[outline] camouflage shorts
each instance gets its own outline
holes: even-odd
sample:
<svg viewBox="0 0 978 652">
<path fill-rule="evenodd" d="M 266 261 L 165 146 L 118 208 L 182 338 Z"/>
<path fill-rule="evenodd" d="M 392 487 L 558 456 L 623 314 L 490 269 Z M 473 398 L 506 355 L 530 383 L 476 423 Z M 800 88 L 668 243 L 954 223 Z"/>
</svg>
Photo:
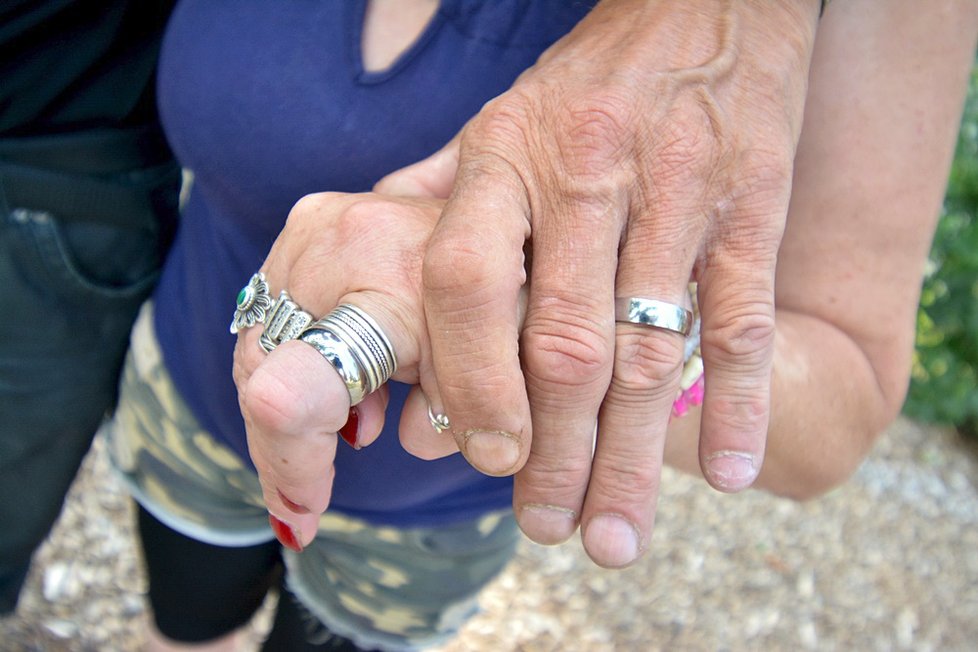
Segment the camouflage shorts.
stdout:
<svg viewBox="0 0 978 652">
<path fill-rule="evenodd" d="M 369 649 L 412 650 L 446 642 L 477 609 L 477 593 L 502 570 L 512 556 L 519 534 L 510 512 L 493 513 L 476 521 L 450 526 L 415 528 L 380 527 L 330 511 L 321 518 L 317 538 L 300 555 L 284 549 L 289 588 L 329 629 Z M 272 540 L 256 472 L 200 427 L 176 391 L 164 367 L 153 329 L 152 304 L 146 303 L 135 326 L 121 383 L 119 406 L 105 433 L 113 463 L 140 504 L 158 519 L 180 533 L 214 545 L 247 546 Z"/>
</svg>

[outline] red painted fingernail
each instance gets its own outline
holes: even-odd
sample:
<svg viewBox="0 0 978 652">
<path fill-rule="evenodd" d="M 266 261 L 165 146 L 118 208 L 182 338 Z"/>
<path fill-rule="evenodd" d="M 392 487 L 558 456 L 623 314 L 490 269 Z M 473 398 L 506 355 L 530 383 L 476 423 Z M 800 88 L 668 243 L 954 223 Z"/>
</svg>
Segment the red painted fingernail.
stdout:
<svg viewBox="0 0 978 652">
<path fill-rule="evenodd" d="M 278 493 L 279 498 L 284 505 L 290 510 L 299 514 L 306 514 L 311 513 L 309 509 L 299 504 L 292 501 L 279 490 Z"/>
<path fill-rule="evenodd" d="M 355 408 L 351 408 L 349 412 L 348 420 L 338 432 L 339 436 L 353 448 L 359 450 L 361 447 L 358 442 L 359 426 L 359 411 Z"/>
<path fill-rule="evenodd" d="M 288 524 L 282 521 L 273 515 L 269 514 L 269 521 L 272 529 L 276 537 L 282 545 L 296 552 L 302 552 L 303 548 L 298 531 Z"/>
</svg>

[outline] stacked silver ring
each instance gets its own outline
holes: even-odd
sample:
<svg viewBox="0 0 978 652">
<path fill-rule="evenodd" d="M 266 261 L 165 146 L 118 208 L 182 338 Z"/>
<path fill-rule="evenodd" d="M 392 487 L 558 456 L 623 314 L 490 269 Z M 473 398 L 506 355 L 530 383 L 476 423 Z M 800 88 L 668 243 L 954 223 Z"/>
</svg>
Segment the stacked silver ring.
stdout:
<svg viewBox="0 0 978 652">
<path fill-rule="evenodd" d="M 381 328 L 372 318 L 360 309 L 350 304 L 341 304 L 322 319 L 313 322 L 297 338 L 312 346 L 336 368 L 344 382 L 350 395 L 351 405 L 355 405 L 390 379 L 398 367 L 393 347 Z"/>
<path fill-rule="evenodd" d="M 354 357 L 351 347 L 334 333 L 328 330 L 319 328 L 314 325 L 302 333 L 298 339 L 310 345 L 324 357 L 337 371 L 344 383 L 350 396 L 351 406 L 356 405 L 362 401 L 368 393 L 367 386 L 361 363 Z"/>
<path fill-rule="evenodd" d="M 261 272 L 254 274 L 236 298 L 236 308 L 230 329 L 233 334 L 260 323 L 265 325 L 258 344 L 269 353 L 284 341 L 298 339 L 315 348 L 339 373 L 349 393 L 352 405 L 358 404 L 368 395 L 388 381 L 397 369 L 396 357 L 390 341 L 377 322 L 363 311 L 352 304 L 341 304 L 322 319 L 315 321 L 313 316 L 299 307 L 285 290 L 281 291 L 277 300 L 273 304 L 265 276 Z"/>
<path fill-rule="evenodd" d="M 267 316 L 264 320 L 264 329 L 259 338 L 259 343 L 263 350 L 270 352 L 284 341 L 296 339 L 314 319 L 312 315 L 300 308 L 291 298 L 287 292 L 283 290 L 276 301 L 269 310 Z"/>
</svg>

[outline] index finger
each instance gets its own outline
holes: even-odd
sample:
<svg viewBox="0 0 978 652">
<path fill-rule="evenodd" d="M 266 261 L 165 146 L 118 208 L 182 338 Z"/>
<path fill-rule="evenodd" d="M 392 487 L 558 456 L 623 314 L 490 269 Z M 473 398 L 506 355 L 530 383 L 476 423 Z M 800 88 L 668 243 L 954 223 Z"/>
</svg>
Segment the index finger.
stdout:
<svg viewBox="0 0 978 652">
<path fill-rule="evenodd" d="M 332 464 L 336 454 L 337 438 L 333 435 L 345 425 L 349 400 L 346 388 L 339 376 L 319 360 L 316 352 L 302 343 L 289 341 L 276 348 L 255 369 L 240 392 L 240 402 L 247 432 L 249 451 L 256 468 L 268 510 L 287 522 L 300 548 L 309 543 L 315 534 L 319 515 L 329 503 L 332 485 Z M 258 349 L 257 337 L 245 337 L 240 344 Z"/>
<path fill-rule="evenodd" d="M 485 158 L 463 161 L 459 169 L 455 190 L 434 230 L 425 253 L 423 269 L 424 303 L 438 390 L 460 449 L 472 466 L 489 475 L 507 475 L 521 468 L 527 458 L 531 434 L 528 403 L 519 358 L 519 294 L 525 278 L 522 250 L 529 233 L 525 192 L 517 174 L 500 159 Z"/>
</svg>

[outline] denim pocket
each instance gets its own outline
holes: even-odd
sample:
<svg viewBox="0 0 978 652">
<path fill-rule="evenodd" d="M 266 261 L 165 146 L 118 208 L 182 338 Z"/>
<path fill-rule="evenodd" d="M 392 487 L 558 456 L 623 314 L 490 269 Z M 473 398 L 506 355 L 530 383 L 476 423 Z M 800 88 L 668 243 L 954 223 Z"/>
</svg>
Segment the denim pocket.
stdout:
<svg viewBox="0 0 978 652">
<path fill-rule="evenodd" d="M 152 233 L 89 223 L 63 223 L 50 213 L 15 207 L 9 214 L 12 229 L 23 246 L 17 251 L 22 273 L 36 284 L 46 286 L 48 291 L 70 301 L 112 300 L 144 297 L 157 279 L 161 262 L 158 243 Z"/>
<path fill-rule="evenodd" d="M 131 213 L 133 228 L 128 227 L 130 213 L 107 213 L 118 206 L 103 206 L 96 202 L 65 202 L 66 215 L 36 206 L 51 199 L 44 191 L 24 199 L 5 178 L 0 186 L 0 305 L 5 313 L 0 326 L 0 414 L 0 467 L 51 444 L 74 450 L 88 440 L 115 399 L 118 376 L 133 320 L 141 304 L 151 292 L 158 277 L 166 242 L 157 223 L 170 216 L 175 220 L 175 186 L 162 184 L 170 178 L 154 173 L 126 184 L 129 177 L 109 180 L 137 196 L 151 197 L 147 210 Z M 171 211 L 162 199 L 156 203 L 155 192 L 174 197 Z M 121 219 L 99 221 L 102 214 Z M 77 219 L 84 209 L 90 212 L 84 219 Z M 79 214 L 69 213 L 76 203 Z"/>
<path fill-rule="evenodd" d="M 3 225 L 4 248 L 11 250 L 22 279 L 47 295 L 70 301 L 112 300 L 146 296 L 157 278 L 164 254 L 170 243 L 177 218 L 177 200 L 180 183 L 180 169 L 172 162 L 158 166 L 128 171 L 96 178 L 65 174 L 12 165 L 4 165 L 0 201 L 6 221 Z"/>
<path fill-rule="evenodd" d="M 5 314 L 0 326 L 0 392 L 0 467 L 56 440 L 67 449 L 79 441 L 87 441 L 115 399 L 118 373 L 128 342 L 130 328 L 139 307 L 152 290 L 159 273 L 159 255 L 153 238 L 137 239 L 117 228 L 115 234 L 86 231 L 82 237 L 68 232 L 74 224 L 61 223 L 48 212 L 18 208 L 0 214 L 0 302 Z M 139 262 L 120 275 L 107 274 L 117 263 L 105 256 L 106 266 L 96 267 L 91 256 L 81 265 L 86 245 L 113 246 Z"/>
</svg>

